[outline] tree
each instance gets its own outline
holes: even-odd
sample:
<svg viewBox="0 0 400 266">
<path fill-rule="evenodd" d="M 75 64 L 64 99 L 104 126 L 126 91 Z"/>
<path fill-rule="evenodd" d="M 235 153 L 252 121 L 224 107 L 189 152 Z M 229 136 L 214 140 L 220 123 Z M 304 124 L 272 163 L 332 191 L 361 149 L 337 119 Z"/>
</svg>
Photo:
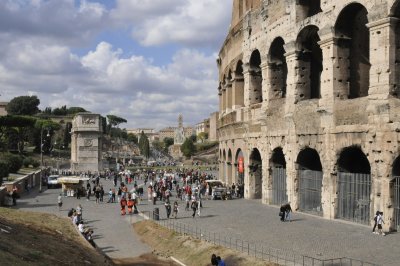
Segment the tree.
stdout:
<svg viewBox="0 0 400 266">
<path fill-rule="evenodd" d="M 61 108 L 57 108 L 53 109 L 52 114 L 58 116 L 63 116 L 67 115 L 67 110 L 66 105 L 62 106 Z"/>
<path fill-rule="evenodd" d="M 208 140 L 208 133 L 204 132 L 200 132 L 197 136 L 197 138 L 203 143 L 207 138 Z"/>
<path fill-rule="evenodd" d="M 31 128 L 35 125 L 36 119 L 37 118 L 26 116 L 9 115 L 0 117 L 0 145 L 3 150 L 6 146 L 11 149 L 18 150 L 21 154 L 23 150 L 25 142 L 28 138 Z"/>
<path fill-rule="evenodd" d="M 150 156 L 150 146 L 148 138 L 146 136 L 146 140 L 145 138 L 143 145 L 143 150 L 142 155 L 146 157 L 147 158 L 151 157 Z"/>
<path fill-rule="evenodd" d="M 128 133 L 127 138 L 127 140 L 136 144 L 138 143 L 138 138 L 135 134 L 131 133 Z"/>
<path fill-rule="evenodd" d="M 116 127 L 120 124 L 123 123 L 127 123 L 127 120 L 123 118 L 113 115 L 109 115 L 105 116 L 107 117 L 109 125 L 111 125 L 111 127 Z"/>
<path fill-rule="evenodd" d="M 164 141 L 164 146 L 165 152 L 168 152 L 168 148 L 172 145 L 174 144 L 174 139 L 172 138 L 166 137 L 165 139 L 164 137 L 163 143 Z"/>
<path fill-rule="evenodd" d="M 182 145 L 181 147 L 181 151 L 187 159 L 188 158 L 189 158 L 195 153 L 196 149 L 196 148 L 192 139 L 193 138 L 186 138 L 186 139 Z"/>
<path fill-rule="evenodd" d="M 40 103 L 40 100 L 36 97 L 38 96 L 20 96 L 14 98 L 7 104 L 6 109 L 7 113 L 11 115 L 33 115 L 39 112 L 40 111 L 38 107 Z"/>
<path fill-rule="evenodd" d="M 72 115 L 76 114 L 77 113 L 83 112 L 87 112 L 84 108 L 80 107 L 69 107 L 67 110 L 67 114 Z"/>
<path fill-rule="evenodd" d="M 158 141 L 159 140 L 154 140 L 152 143 L 153 148 L 159 151 L 163 151 L 164 149 L 164 142 Z"/>
</svg>

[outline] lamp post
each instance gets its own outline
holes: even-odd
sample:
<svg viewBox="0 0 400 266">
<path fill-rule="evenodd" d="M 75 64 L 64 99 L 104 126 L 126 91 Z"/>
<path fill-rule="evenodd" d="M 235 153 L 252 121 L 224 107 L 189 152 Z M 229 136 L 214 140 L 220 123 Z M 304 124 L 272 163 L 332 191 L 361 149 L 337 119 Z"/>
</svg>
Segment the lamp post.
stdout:
<svg viewBox="0 0 400 266">
<path fill-rule="evenodd" d="M 43 192 L 42 191 L 43 174 L 43 132 L 44 128 L 42 126 L 41 129 L 41 137 L 40 146 L 41 162 L 41 168 L 40 179 L 41 179 L 39 183 L 39 193 Z M 49 131 L 47 128 L 47 135 L 45 136 L 49 137 L 50 136 Z"/>
</svg>

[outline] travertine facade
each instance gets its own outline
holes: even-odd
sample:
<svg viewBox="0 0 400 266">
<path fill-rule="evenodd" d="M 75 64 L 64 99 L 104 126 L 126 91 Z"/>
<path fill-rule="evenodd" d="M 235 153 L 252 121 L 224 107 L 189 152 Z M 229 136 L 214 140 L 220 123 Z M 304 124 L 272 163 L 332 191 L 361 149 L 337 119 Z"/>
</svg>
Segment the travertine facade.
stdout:
<svg viewBox="0 0 400 266">
<path fill-rule="evenodd" d="M 360 0 L 356 2 L 347 0 L 234 0 L 231 27 L 220 52 L 218 60 L 220 85 L 218 89 L 219 103 L 220 176 L 228 183 L 245 182 L 245 198 L 261 198 L 263 203 L 278 205 L 285 201 L 290 201 L 294 209 L 319 215 L 329 219 L 343 219 L 369 225 L 376 210 L 383 210 L 387 228 L 395 229 L 399 228 L 399 205 L 400 147 L 400 67 L 398 63 L 400 56 L 400 0 Z"/>
<path fill-rule="evenodd" d="M 100 116 L 99 114 L 85 113 L 77 113 L 72 122 L 71 149 L 71 170 L 79 172 L 98 172 L 102 170 L 102 128 Z"/>
</svg>

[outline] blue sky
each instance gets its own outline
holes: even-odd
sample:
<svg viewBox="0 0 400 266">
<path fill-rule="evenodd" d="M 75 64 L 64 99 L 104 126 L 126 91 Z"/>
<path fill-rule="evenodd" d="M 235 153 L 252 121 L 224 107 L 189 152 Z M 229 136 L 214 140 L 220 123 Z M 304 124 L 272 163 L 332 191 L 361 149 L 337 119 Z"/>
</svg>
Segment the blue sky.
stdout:
<svg viewBox="0 0 400 266">
<path fill-rule="evenodd" d="M 8 101 L 17 96 L 24 95 L 37 95 L 41 101 L 41 107 L 78 106 L 103 115 L 112 114 L 127 118 L 126 128 L 145 127 L 160 128 L 176 125 L 178 114 L 183 113 L 185 125 L 194 125 L 202 120 L 218 109 L 216 56 L 228 31 L 230 21 L 232 0 L 59 0 L 1 0 L 0 5 L 0 75 L 0 101 Z"/>
</svg>

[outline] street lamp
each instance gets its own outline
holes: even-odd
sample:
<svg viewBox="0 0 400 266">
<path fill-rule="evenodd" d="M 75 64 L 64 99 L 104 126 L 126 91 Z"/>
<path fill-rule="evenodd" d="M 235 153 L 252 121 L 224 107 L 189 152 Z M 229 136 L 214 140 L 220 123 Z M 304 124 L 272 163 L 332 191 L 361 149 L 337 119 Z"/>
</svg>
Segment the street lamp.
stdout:
<svg viewBox="0 0 400 266">
<path fill-rule="evenodd" d="M 42 126 L 41 131 L 41 138 L 40 145 L 41 161 L 41 168 L 40 179 L 41 179 L 39 183 L 39 193 L 43 192 L 42 191 L 43 174 L 43 132 L 44 128 Z M 45 136 L 49 137 L 50 135 L 48 128 L 47 130 L 47 135 Z"/>
</svg>

